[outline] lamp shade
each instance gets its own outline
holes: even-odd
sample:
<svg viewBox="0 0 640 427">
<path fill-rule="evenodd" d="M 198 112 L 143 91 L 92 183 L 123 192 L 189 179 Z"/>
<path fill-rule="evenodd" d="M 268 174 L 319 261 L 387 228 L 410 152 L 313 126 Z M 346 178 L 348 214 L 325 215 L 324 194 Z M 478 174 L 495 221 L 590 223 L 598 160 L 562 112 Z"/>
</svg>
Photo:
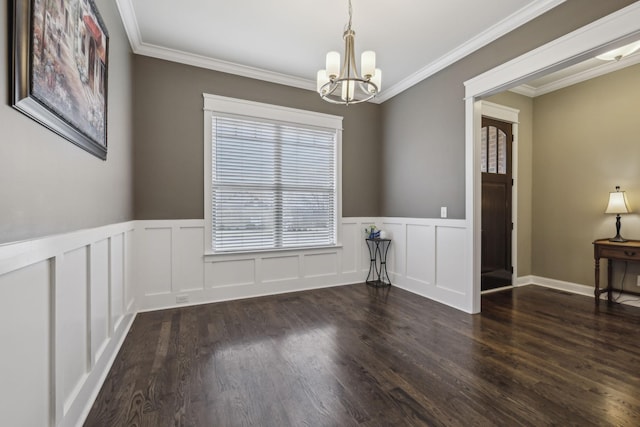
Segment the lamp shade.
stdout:
<svg viewBox="0 0 640 427">
<path fill-rule="evenodd" d="M 342 86 L 341 93 L 341 98 L 346 101 L 352 101 L 354 97 L 355 85 L 355 81 L 345 81 Z"/>
<path fill-rule="evenodd" d="M 610 192 L 608 205 L 605 211 L 606 214 L 618 214 L 629 213 L 631 212 L 626 195 L 625 191 L 617 191 L 613 192 Z"/>
<path fill-rule="evenodd" d="M 375 72 L 371 79 L 371 82 L 374 83 L 377 89 L 377 92 L 380 92 L 381 88 L 381 77 L 382 71 L 379 69 L 375 69 Z M 375 91 L 370 85 L 369 87 L 369 91 L 373 93 Z"/>
<path fill-rule="evenodd" d="M 375 52 L 371 51 L 364 51 L 361 56 L 361 63 L 362 75 L 365 79 L 370 78 L 374 75 L 376 70 L 375 68 L 376 56 Z"/>
<path fill-rule="evenodd" d="M 327 76 L 331 79 L 335 79 L 339 75 L 340 71 L 340 54 L 335 51 L 329 51 L 326 56 L 326 72 Z"/>
<path fill-rule="evenodd" d="M 329 78 L 327 75 L 326 70 L 319 70 L 317 73 L 317 91 L 322 94 L 322 87 L 331 80 Z"/>
</svg>

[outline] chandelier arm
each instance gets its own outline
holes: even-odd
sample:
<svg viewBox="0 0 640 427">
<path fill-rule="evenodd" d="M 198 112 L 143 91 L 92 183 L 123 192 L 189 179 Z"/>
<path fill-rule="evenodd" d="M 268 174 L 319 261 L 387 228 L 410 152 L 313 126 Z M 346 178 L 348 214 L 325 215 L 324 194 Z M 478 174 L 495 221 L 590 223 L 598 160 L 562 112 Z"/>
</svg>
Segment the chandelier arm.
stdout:
<svg viewBox="0 0 640 427">
<path fill-rule="evenodd" d="M 359 81 L 358 84 L 361 90 L 366 93 L 374 95 L 378 93 L 379 89 L 377 85 L 370 80 L 366 80 L 362 81 Z M 373 87 L 374 90 L 372 92 L 370 87 Z"/>
<path fill-rule="evenodd" d="M 328 96 L 333 95 L 336 90 L 340 87 L 339 83 L 334 81 L 330 81 L 325 84 L 321 87 L 321 94 L 322 98 L 326 99 Z"/>
</svg>

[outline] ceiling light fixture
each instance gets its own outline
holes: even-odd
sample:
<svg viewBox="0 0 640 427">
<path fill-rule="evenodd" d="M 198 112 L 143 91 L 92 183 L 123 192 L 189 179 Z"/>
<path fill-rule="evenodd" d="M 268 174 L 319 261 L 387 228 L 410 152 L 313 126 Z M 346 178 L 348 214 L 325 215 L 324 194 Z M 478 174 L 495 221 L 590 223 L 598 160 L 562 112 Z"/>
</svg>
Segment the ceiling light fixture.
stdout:
<svg viewBox="0 0 640 427">
<path fill-rule="evenodd" d="M 351 0 L 349 0 L 349 20 L 343 35 L 345 43 L 344 62 L 340 69 L 340 54 L 335 51 L 328 52 L 326 56 L 326 69 L 317 71 L 317 91 L 324 100 L 334 104 L 349 105 L 368 101 L 379 93 L 381 86 L 381 70 L 375 68 L 376 54 L 372 51 L 363 52 L 361 58 L 362 76 L 359 75 L 355 58 L 355 33 L 352 29 L 352 7 Z"/>
<path fill-rule="evenodd" d="M 640 48 L 640 41 L 635 42 L 610 51 L 604 53 L 595 57 L 598 59 L 608 61 L 614 60 L 618 61 L 624 57 L 629 55 L 633 53 Z"/>
</svg>

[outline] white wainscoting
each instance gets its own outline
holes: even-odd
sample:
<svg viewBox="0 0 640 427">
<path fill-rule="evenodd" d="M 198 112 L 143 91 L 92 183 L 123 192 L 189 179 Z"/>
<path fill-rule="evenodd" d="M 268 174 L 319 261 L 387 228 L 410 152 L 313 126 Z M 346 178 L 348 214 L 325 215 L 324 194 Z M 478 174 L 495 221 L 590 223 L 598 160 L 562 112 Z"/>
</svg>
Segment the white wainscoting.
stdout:
<svg viewBox="0 0 640 427">
<path fill-rule="evenodd" d="M 341 241 L 339 247 L 204 257 L 204 220 L 134 221 L 22 242 L 0 245 L 0 341 L 2 345 L 0 360 L 0 416 L 4 425 L 73 426 L 83 422 L 125 337 L 137 311 L 243 298 L 363 282 L 369 270 L 369 254 L 364 239 L 364 228 L 373 225 L 385 229 L 393 240 L 388 256 L 388 269 L 393 285 L 458 308 L 465 306 L 464 246 L 467 230 L 463 220 L 388 218 L 343 218 L 341 222 Z"/>
<path fill-rule="evenodd" d="M 341 225 L 341 246 L 332 248 L 221 255 L 206 258 L 203 254 L 204 242 L 204 220 L 168 220 L 138 221 L 136 227 L 136 269 L 137 303 L 140 310 L 152 310 L 180 305 L 212 302 L 363 282 L 369 270 L 369 254 L 364 238 L 364 229 L 372 224 L 387 231 L 392 239 L 388 257 L 388 269 L 393 285 L 464 310 L 469 285 L 464 282 L 466 225 L 465 220 L 393 218 L 358 218 L 342 218 Z"/>
<path fill-rule="evenodd" d="M 388 270 L 393 285 L 428 298 L 462 310 L 466 310 L 470 285 L 465 282 L 467 223 L 463 220 L 440 219 L 383 218 L 378 220 L 376 225 L 389 233 L 392 241 L 388 256 Z"/>
<path fill-rule="evenodd" d="M 204 257 L 204 220 L 164 220 L 136 221 L 136 266 L 137 303 L 140 310 L 152 310 L 180 305 L 204 303 L 268 295 L 324 287 L 364 282 L 363 269 L 363 248 L 364 225 L 357 219 L 346 218 L 342 222 L 342 241 L 340 247 L 330 248 L 292 250 L 209 256 Z"/>
<path fill-rule="evenodd" d="M 132 274 L 133 238 L 135 223 L 130 222 L 27 241 L 0 245 L 0 341 L 2 345 L 0 353 L 0 424 L 10 426 L 74 426 L 83 422 L 133 320 L 135 307 Z"/>
</svg>

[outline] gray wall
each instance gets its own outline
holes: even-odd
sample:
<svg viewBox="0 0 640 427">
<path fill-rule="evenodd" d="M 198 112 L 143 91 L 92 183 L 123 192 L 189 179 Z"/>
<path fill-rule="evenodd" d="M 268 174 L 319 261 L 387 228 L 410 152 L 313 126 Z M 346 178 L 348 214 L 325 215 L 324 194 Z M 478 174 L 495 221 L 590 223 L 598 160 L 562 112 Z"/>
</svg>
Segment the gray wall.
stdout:
<svg viewBox="0 0 640 427">
<path fill-rule="evenodd" d="M 135 56 L 134 116 L 135 124 L 135 213 L 137 219 L 204 218 L 203 109 L 203 93 L 220 95 L 343 116 L 343 216 L 378 216 L 380 212 L 380 160 L 381 134 L 380 105 L 368 104 L 345 107 L 335 106 L 322 101 L 315 92 L 265 82 L 147 57 Z"/>
<path fill-rule="evenodd" d="M 568 0 L 561 5 L 501 38 L 382 104 L 383 138 L 383 171 L 381 212 L 383 216 L 416 217 L 439 217 L 441 206 L 448 206 L 450 218 L 464 218 L 465 195 L 464 182 L 464 81 L 604 16 L 633 2 L 629 0 Z"/>
<path fill-rule="evenodd" d="M 622 236 L 631 239 L 640 239 L 640 218 L 637 212 L 640 205 L 640 123 L 637 118 L 640 107 L 640 64 L 551 93 L 534 99 L 533 206 L 532 271 L 536 275 L 576 283 L 594 285 L 592 240 L 615 236 L 615 215 L 604 214 L 610 192 L 618 185 L 626 191 L 633 213 L 622 216 Z M 626 287 L 637 290 L 636 277 L 640 272 L 639 266 L 629 262 Z"/>
<path fill-rule="evenodd" d="M 118 222 L 131 219 L 203 218 L 202 92 L 235 97 L 345 116 L 343 154 L 343 216 L 379 216 L 438 217 L 440 206 L 448 206 L 451 218 L 464 218 L 464 127 L 463 82 L 473 76 L 633 2 L 629 0 L 569 0 L 557 8 L 426 80 L 382 105 L 369 104 L 345 108 L 328 105 L 311 92 L 130 54 L 128 44 L 115 3 L 107 0 L 96 1 L 110 32 L 109 85 L 109 153 L 107 162 L 102 162 L 14 110 L 9 105 L 9 50 L 8 30 L 0 33 L 0 79 L 7 83 L 0 86 L 0 94 L 5 100 L 0 112 L 0 243 Z M 9 29 L 8 3 L 4 3 L 0 19 L 3 28 Z"/>
<path fill-rule="evenodd" d="M 131 71 L 132 54 L 114 1 L 98 0 L 97 5 L 110 34 L 108 113 L 108 159 L 105 163 L 43 127 L 11 107 L 10 94 L 10 53 L 8 3 L 4 2 L 0 12 L 0 80 L 0 98 L 4 101 L 0 106 L 0 243 L 15 241 L 129 220 L 133 218 L 132 181 Z"/>
</svg>

